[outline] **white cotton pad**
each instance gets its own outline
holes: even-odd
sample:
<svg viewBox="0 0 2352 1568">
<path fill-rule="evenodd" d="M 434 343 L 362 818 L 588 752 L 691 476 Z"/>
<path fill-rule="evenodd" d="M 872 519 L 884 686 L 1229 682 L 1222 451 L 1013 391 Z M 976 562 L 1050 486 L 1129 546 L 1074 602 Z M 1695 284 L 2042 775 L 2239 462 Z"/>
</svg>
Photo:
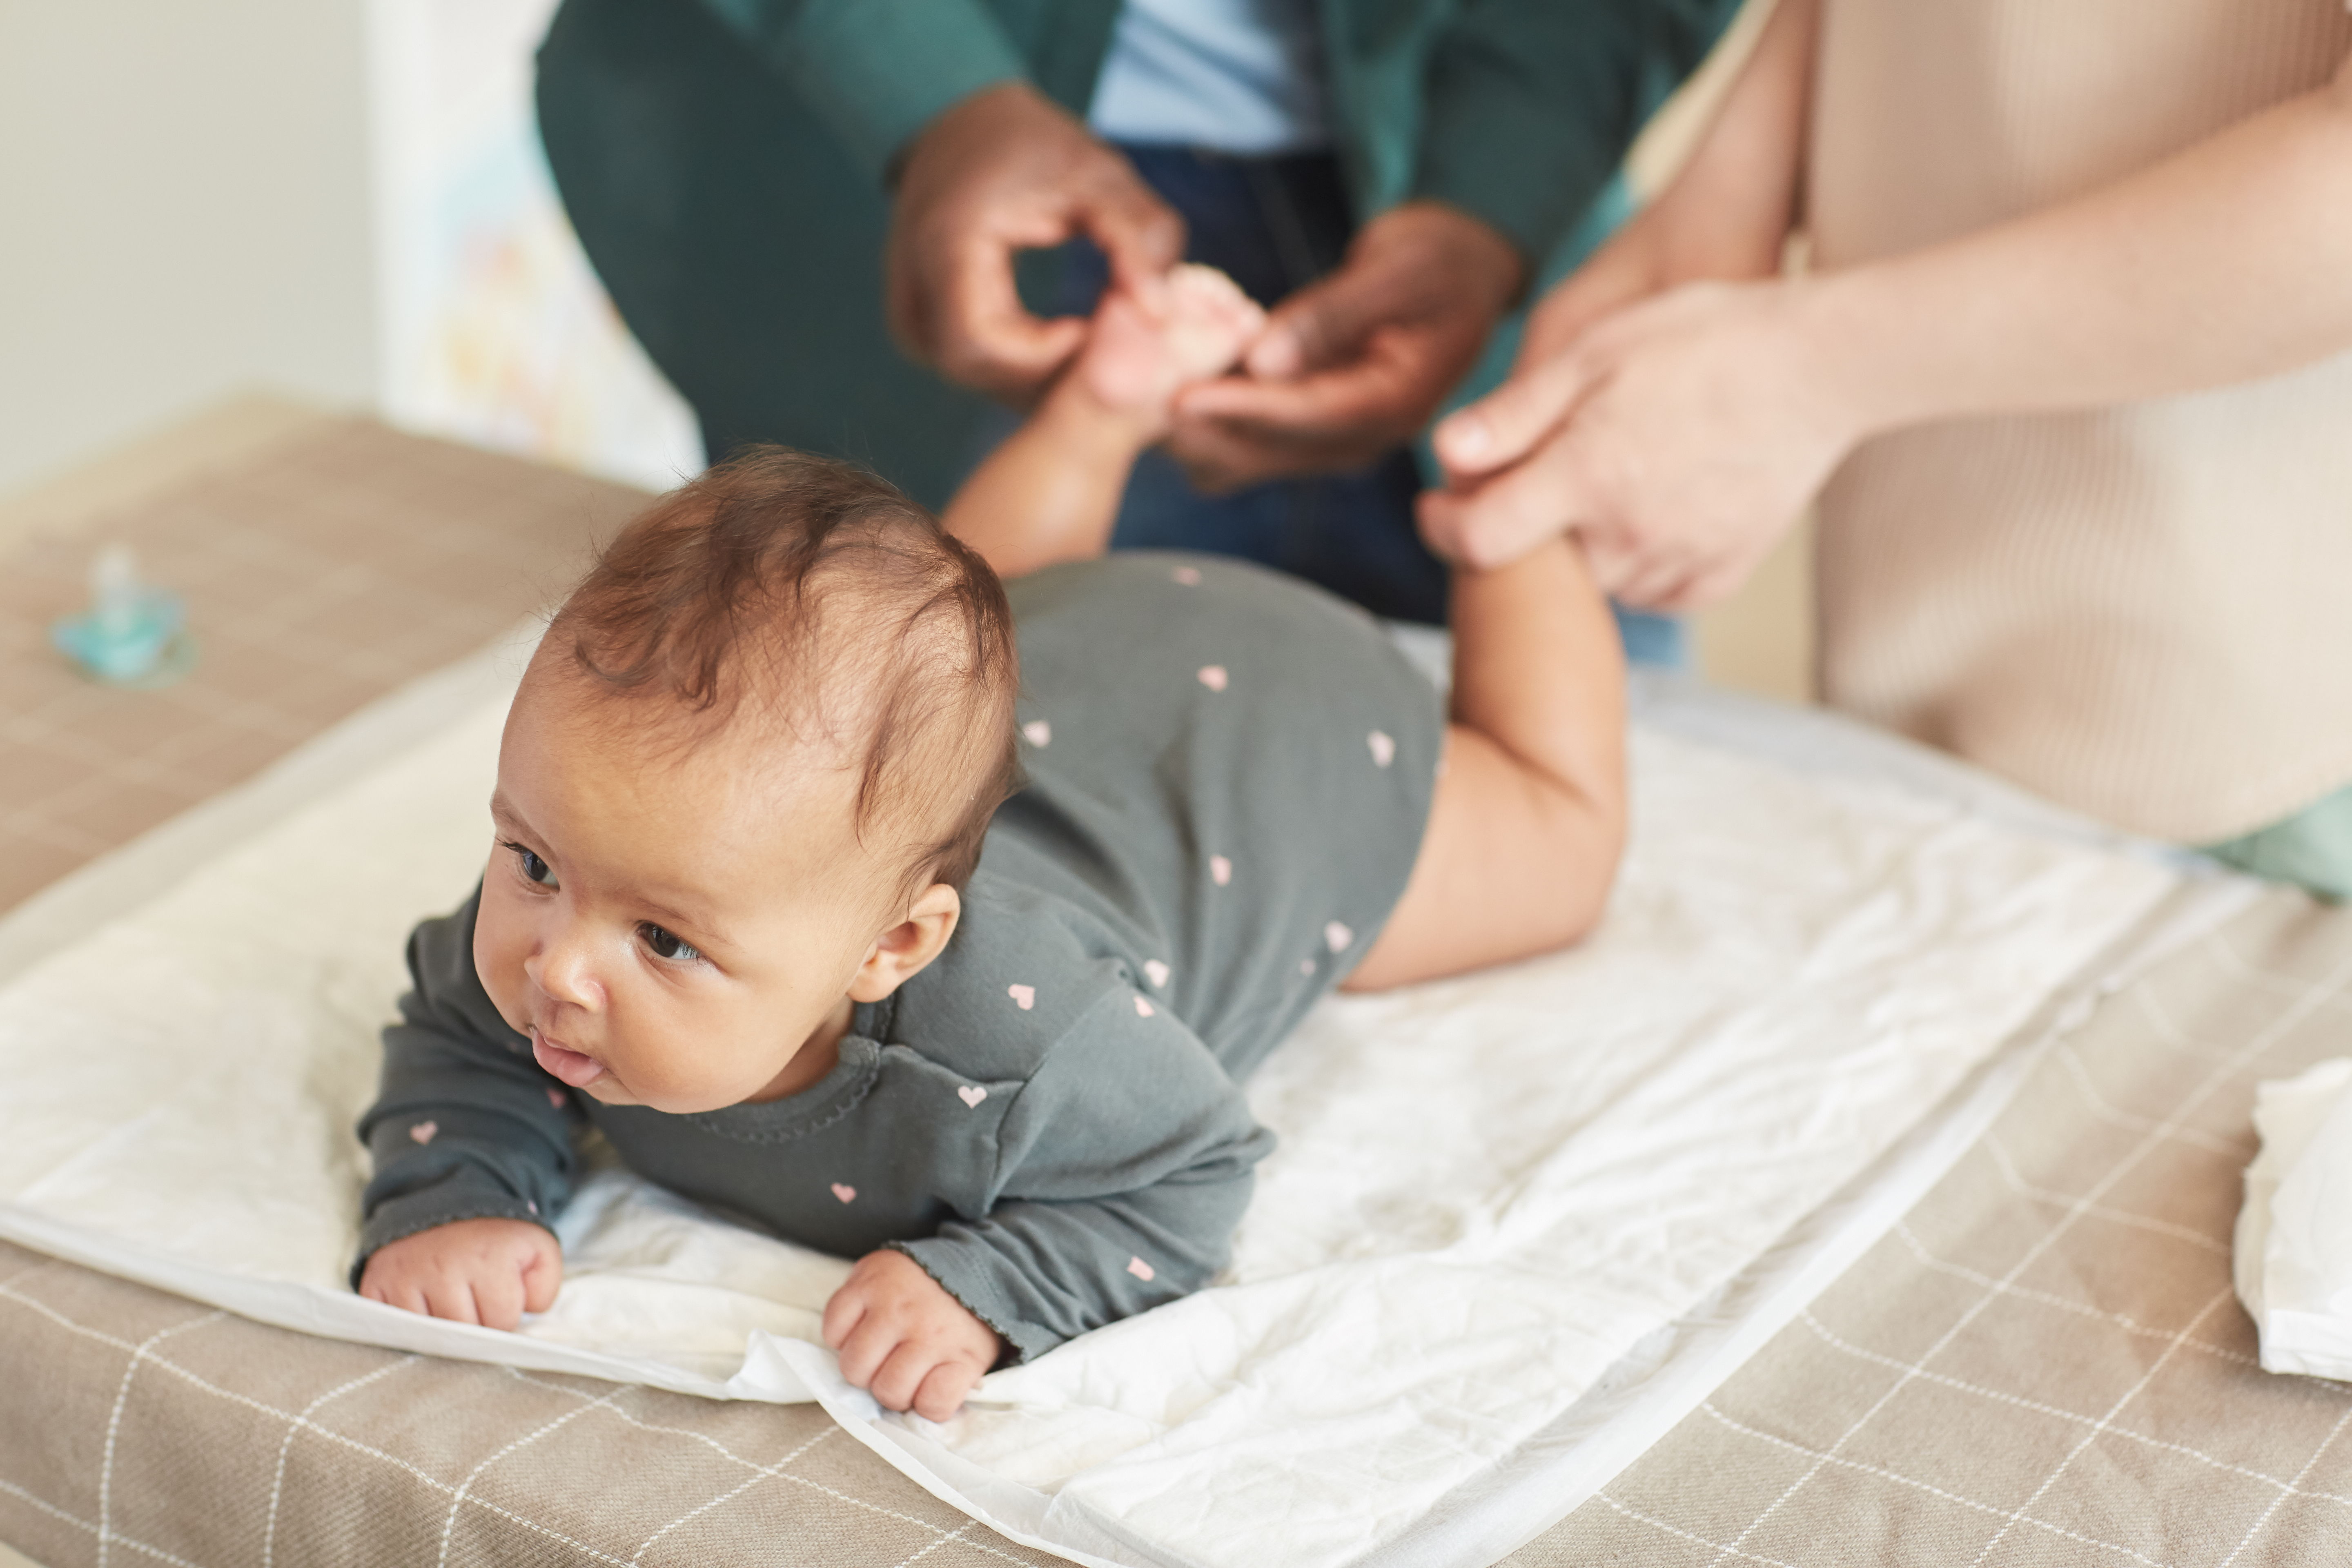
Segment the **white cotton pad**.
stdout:
<svg viewBox="0 0 2352 1568">
<path fill-rule="evenodd" d="M 2254 1120 L 2263 1148 L 2246 1173 L 2245 1195 L 2235 1235 L 2234 1268 L 2237 1291 L 2260 1331 L 2262 1364 L 2269 1371 L 2352 1379 L 2352 1206 L 2344 1197 L 2352 1188 L 2352 1058 L 2334 1058 L 2316 1064 L 2294 1078 L 2259 1085 Z"/>
</svg>

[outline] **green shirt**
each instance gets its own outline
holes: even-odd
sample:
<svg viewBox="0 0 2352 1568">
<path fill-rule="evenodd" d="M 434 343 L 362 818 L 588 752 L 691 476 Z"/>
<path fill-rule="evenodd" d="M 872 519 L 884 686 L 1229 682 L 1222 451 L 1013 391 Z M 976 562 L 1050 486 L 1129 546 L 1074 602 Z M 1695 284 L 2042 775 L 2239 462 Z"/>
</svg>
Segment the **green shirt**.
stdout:
<svg viewBox="0 0 2352 1568">
<path fill-rule="evenodd" d="M 689 1116 L 600 1105 L 559 1085 L 498 1016 L 472 966 L 475 903 L 417 928 L 408 952 L 414 986 L 385 1035 L 382 1094 L 360 1127 L 374 1156 L 361 1253 L 457 1218 L 495 1216 L 551 1222 L 570 1194 L 583 1119 L 639 1173 L 799 1243 L 849 1257 L 888 1245 L 914 1258 L 1025 1360 L 1076 1334 L 1201 1288 L 1221 1266 L 1271 1136 L 1252 1119 L 1239 1083 L 1368 949 L 1402 891 L 1419 846 L 1444 736 L 1437 696 L 1364 614 L 1295 581 L 1234 562 L 1140 552 L 1049 571 L 1010 585 L 1020 628 L 1028 785 L 996 815 L 957 931 L 942 955 L 883 1004 L 858 1006 L 836 1066 L 821 1083 L 783 1100 Z"/>
</svg>

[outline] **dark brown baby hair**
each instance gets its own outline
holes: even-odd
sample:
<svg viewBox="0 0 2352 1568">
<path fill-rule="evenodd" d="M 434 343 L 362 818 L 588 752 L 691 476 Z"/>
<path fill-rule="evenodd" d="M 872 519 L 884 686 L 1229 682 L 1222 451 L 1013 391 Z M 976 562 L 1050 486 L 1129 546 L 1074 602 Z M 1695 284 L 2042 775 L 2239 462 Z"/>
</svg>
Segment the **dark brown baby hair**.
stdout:
<svg viewBox="0 0 2352 1568">
<path fill-rule="evenodd" d="M 746 448 L 658 501 L 616 534 L 551 622 L 547 647 L 568 649 L 576 673 L 614 698 L 661 700 L 656 721 L 690 746 L 751 705 L 798 743 L 826 742 L 859 771 L 854 821 L 861 840 L 875 824 L 910 834 L 909 890 L 937 881 L 961 888 L 975 869 L 990 817 L 1018 782 L 1013 719 L 1018 671 L 1013 617 L 1000 582 L 983 560 L 887 480 L 846 463 L 771 446 Z"/>
</svg>

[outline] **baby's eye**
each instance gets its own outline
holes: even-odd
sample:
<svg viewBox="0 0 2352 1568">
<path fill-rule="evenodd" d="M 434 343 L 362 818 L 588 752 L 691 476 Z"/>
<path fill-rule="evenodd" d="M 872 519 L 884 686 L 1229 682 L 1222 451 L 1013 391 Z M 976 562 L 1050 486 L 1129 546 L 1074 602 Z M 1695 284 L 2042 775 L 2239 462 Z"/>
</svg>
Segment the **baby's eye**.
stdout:
<svg viewBox="0 0 2352 1568">
<path fill-rule="evenodd" d="M 559 886 L 551 868 L 544 859 L 527 847 L 518 843 L 509 842 L 504 847 L 516 855 L 518 867 L 524 877 L 534 884 L 552 889 Z"/>
<path fill-rule="evenodd" d="M 702 956 L 697 949 L 663 927 L 651 922 L 640 922 L 637 929 L 641 939 L 656 956 L 667 961 L 690 962 Z"/>
</svg>

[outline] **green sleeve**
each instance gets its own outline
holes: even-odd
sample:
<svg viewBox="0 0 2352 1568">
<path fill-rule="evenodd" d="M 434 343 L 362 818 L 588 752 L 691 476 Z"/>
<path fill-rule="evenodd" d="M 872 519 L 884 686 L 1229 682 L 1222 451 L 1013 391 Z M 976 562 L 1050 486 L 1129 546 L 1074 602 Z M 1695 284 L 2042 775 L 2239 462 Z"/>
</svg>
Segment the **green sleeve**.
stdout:
<svg viewBox="0 0 2352 1568">
<path fill-rule="evenodd" d="M 1424 79 L 1424 121 L 1411 195 L 1444 201 L 1485 220 L 1512 240 L 1532 267 L 1538 267 L 1613 175 L 1645 118 L 1700 62 L 1738 9 L 1738 0 L 1467 0 L 1433 39 Z"/>
<path fill-rule="evenodd" d="M 455 915 L 421 923 L 407 951 L 413 988 L 399 1003 L 400 1019 L 385 1027 L 379 1098 L 359 1123 L 359 1135 L 373 1155 L 373 1173 L 362 1196 L 362 1237 L 351 1276 L 355 1288 L 371 1253 L 405 1236 L 466 1218 L 509 1217 L 549 1227 L 570 1195 L 574 1172 L 569 1093 L 533 1061 L 527 1040 L 506 1026 L 479 983 L 471 959 L 479 890 Z"/>
<path fill-rule="evenodd" d="M 1027 75 L 1024 58 L 996 16 L 979 0 L 702 0 L 724 24 L 756 47 L 818 118 L 836 133 L 855 165 L 880 184 L 900 148 L 939 113 L 975 90 Z"/>
<path fill-rule="evenodd" d="M 1254 1186 L 1254 1166 L 1273 1148 L 1273 1135 L 1253 1121 L 1242 1093 L 1202 1044 L 1166 1009 L 1136 1006 L 1139 993 L 1121 988 L 1090 1009 L 1024 1088 L 1003 1123 L 998 1169 L 986 1213 L 947 1223 L 931 1237 L 888 1244 L 907 1255 L 1004 1339 L 1008 1362 L 1029 1361 L 1076 1335 L 1184 1296 L 1207 1285 L 1221 1267 Z"/>
</svg>

